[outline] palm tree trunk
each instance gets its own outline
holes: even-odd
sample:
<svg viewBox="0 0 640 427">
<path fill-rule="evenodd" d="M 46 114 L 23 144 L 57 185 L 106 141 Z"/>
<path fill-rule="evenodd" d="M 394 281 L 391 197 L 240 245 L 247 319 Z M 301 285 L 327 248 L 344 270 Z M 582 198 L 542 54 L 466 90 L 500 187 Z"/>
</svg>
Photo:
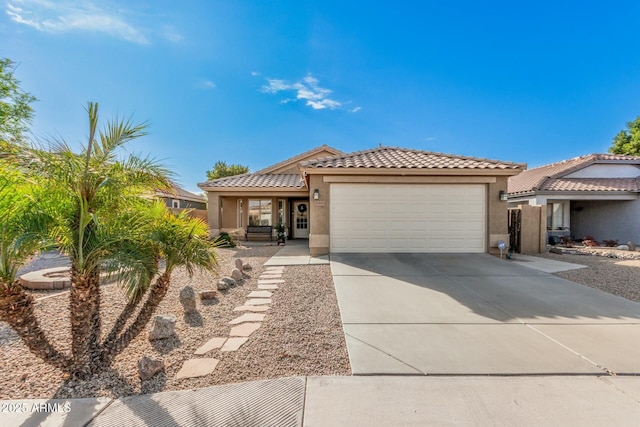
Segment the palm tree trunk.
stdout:
<svg viewBox="0 0 640 427">
<path fill-rule="evenodd" d="M 99 299 L 99 276 L 92 272 L 85 275 L 79 273 L 76 266 L 72 263 L 71 272 L 70 315 L 72 342 L 73 373 L 77 378 L 84 379 L 88 378 L 91 372 L 92 358 L 97 352 L 100 324 Z"/>
<path fill-rule="evenodd" d="M 34 312 L 34 301 L 33 297 L 25 292 L 16 281 L 10 285 L 3 285 L 0 289 L 0 319 L 6 322 L 14 329 L 31 352 L 48 363 L 66 372 L 71 368 L 71 361 L 68 357 L 56 350 L 50 342 L 41 328 L 38 320 Z"/>
<path fill-rule="evenodd" d="M 157 308 L 166 295 L 170 284 L 170 273 L 165 271 L 149 289 L 147 298 L 136 318 L 128 328 L 115 340 L 111 346 L 103 349 L 100 365 L 107 368 L 111 363 L 114 357 L 124 350 L 143 330 L 146 326 Z"/>
</svg>

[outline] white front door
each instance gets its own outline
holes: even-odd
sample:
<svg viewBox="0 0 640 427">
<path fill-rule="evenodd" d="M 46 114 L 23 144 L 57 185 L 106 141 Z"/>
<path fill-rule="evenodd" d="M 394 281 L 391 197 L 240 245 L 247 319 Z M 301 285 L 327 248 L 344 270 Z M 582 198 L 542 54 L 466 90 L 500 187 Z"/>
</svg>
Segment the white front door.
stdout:
<svg viewBox="0 0 640 427">
<path fill-rule="evenodd" d="M 293 203 L 294 214 L 293 215 L 293 222 L 292 226 L 293 230 L 293 238 L 309 238 L 309 202 L 305 201 L 299 201 Z"/>
</svg>

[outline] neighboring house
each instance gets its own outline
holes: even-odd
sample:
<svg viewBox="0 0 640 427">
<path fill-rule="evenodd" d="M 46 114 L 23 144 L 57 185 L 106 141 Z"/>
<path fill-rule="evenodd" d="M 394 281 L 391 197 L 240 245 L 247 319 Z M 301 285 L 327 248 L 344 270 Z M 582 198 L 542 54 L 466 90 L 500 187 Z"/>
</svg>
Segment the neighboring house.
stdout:
<svg viewBox="0 0 640 427">
<path fill-rule="evenodd" d="M 185 210 L 189 210 L 192 212 L 192 216 L 199 217 L 206 220 L 207 201 L 205 197 L 197 195 L 174 185 L 170 191 L 166 191 L 156 190 L 156 197 L 162 200 L 168 208 L 169 208 L 174 212 L 179 212 Z"/>
<path fill-rule="evenodd" d="M 381 147 L 353 153 L 344 153 L 324 145 L 254 173 L 223 178 L 198 184 L 208 194 L 209 226 L 212 234 L 243 229 L 250 225 L 285 225 L 290 238 L 309 238 L 310 253 L 315 256 L 335 252 L 486 252 L 495 247 L 501 239 L 508 242 L 506 193 L 508 177 L 519 173 L 527 166 L 520 164 L 392 147 Z"/>
<path fill-rule="evenodd" d="M 629 241 L 640 242 L 640 157 L 609 154 L 592 154 L 528 170 L 510 178 L 508 186 L 510 207 L 524 204 L 544 206 L 546 211 L 547 242 L 556 243 L 563 236 L 577 241 L 589 235 L 598 240 L 618 240 L 621 244 Z"/>
</svg>

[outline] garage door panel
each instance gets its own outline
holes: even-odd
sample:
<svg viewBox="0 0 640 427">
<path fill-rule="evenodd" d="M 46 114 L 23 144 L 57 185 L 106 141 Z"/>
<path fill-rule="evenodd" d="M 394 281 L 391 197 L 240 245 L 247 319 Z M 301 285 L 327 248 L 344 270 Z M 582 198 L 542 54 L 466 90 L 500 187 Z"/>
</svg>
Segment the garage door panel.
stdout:
<svg viewBox="0 0 640 427">
<path fill-rule="evenodd" d="M 331 250 L 335 252 L 484 252 L 486 235 L 486 198 L 484 185 L 406 184 L 389 185 L 378 184 L 331 184 L 330 220 Z"/>
</svg>

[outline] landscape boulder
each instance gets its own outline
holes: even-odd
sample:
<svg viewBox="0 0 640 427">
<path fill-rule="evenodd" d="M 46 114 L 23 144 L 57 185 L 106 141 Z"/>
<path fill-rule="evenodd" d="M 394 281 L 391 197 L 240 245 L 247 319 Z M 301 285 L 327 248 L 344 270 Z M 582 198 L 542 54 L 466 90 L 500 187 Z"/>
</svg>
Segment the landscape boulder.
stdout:
<svg viewBox="0 0 640 427">
<path fill-rule="evenodd" d="M 627 245 L 619 245 L 615 248 L 618 250 L 629 251 L 630 249 L 631 248 Z"/>
<path fill-rule="evenodd" d="M 138 363 L 138 373 L 141 380 L 145 381 L 151 378 L 164 369 L 164 361 L 160 359 L 154 359 L 144 356 Z"/>
<path fill-rule="evenodd" d="M 628 243 L 627 241 L 627 246 L 628 246 L 630 251 L 636 251 L 636 244 L 635 246 L 634 242 L 630 241 Z"/>
<path fill-rule="evenodd" d="M 156 340 L 163 339 L 171 337 L 175 335 L 175 331 L 176 317 L 173 315 L 156 315 L 153 321 L 151 330 L 149 333 L 149 340 Z"/>
<path fill-rule="evenodd" d="M 207 300 L 216 299 L 218 296 L 217 290 L 210 289 L 208 290 L 203 290 L 199 291 L 199 296 L 201 300 Z"/>
<path fill-rule="evenodd" d="M 244 269 L 243 268 L 244 263 L 242 259 L 240 258 L 236 258 L 235 261 L 235 267 L 240 270 Z"/>
<path fill-rule="evenodd" d="M 247 271 L 248 271 L 252 270 L 252 266 L 248 263 L 244 263 L 246 264 L 243 264 L 242 270 Z"/>
<path fill-rule="evenodd" d="M 193 313 L 197 311 L 196 306 L 196 297 L 195 292 L 191 286 L 186 286 L 181 289 L 179 296 L 180 301 L 183 307 L 185 314 Z"/>
<path fill-rule="evenodd" d="M 226 290 L 230 288 L 228 287 L 235 285 L 236 282 L 235 279 L 228 277 L 223 277 L 217 284 L 217 289 L 220 290 Z"/>
<path fill-rule="evenodd" d="M 240 280 L 242 280 L 243 276 L 243 274 L 240 269 L 234 268 L 231 273 L 231 277 L 237 281 Z"/>
</svg>

